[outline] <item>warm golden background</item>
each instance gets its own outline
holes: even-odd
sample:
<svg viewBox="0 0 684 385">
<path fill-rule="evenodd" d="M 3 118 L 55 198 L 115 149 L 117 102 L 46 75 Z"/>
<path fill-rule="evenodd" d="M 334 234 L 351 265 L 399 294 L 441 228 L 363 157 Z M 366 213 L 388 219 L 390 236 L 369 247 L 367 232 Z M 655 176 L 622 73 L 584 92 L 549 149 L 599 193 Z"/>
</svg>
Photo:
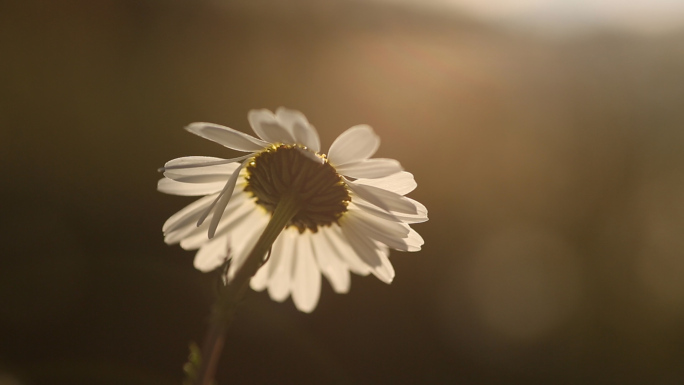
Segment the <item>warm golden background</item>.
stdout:
<svg viewBox="0 0 684 385">
<path fill-rule="evenodd" d="M 234 153 L 182 130 L 191 121 L 216 122 L 249 132 L 246 115 L 250 108 L 285 106 L 303 111 L 320 132 L 325 149 L 341 131 L 357 123 L 370 123 L 384 140 L 378 156 L 400 159 L 420 185 L 411 196 L 429 207 L 431 220 L 415 227 L 427 240 L 423 251 L 415 254 L 391 253 L 398 276 L 389 287 L 371 277 L 354 277 L 349 295 L 335 295 L 325 283 L 319 307 L 310 316 L 296 311 L 291 302 L 274 303 L 263 293 L 250 293 L 231 329 L 217 382 L 224 384 L 684 384 L 684 28 L 654 33 L 601 27 L 566 35 L 481 21 L 454 11 L 408 7 L 390 2 L 314 1 L 18 1 L 0 6 L 0 130 L 2 267 L 0 278 L 0 384 L 180 384 L 189 341 L 201 339 L 213 294 L 213 277 L 192 268 L 193 253 L 162 243 L 161 223 L 191 200 L 156 193 L 157 168 L 169 159 L 186 155 L 230 156 Z"/>
</svg>

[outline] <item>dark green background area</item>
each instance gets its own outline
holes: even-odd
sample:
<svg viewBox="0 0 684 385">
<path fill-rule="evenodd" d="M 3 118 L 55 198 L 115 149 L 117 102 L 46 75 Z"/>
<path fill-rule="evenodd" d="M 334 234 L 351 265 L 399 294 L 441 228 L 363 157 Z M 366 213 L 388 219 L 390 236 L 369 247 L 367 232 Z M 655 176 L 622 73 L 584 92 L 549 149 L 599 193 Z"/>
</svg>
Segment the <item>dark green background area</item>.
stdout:
<svg viewBox="0 0 684 385">
<path fill-rule="evenodd" d="M 181 128 L 192 121 L 216 122 L 250 133 L 246 117 L 248 109 L 287 107 L 302 110 L 319 131 L 325 150 L 346 127 L 369 123 L 383 139 L 377 156 L 399 159 L 420 185 L 410 196 L 427 205 L 431 221 L 414 227 L 427 241 L 421 253 L 391 253 L 397 276 L 390 286 L 372 277 L 353 277 L 350 294 L 338 295 L 324 282 L 319 306 L 311 315 L 298 312 L 290 301 L 276 304 L 264 293 L 250 293 L 231 328 L 218 373 L 219 384 L 684 384 L 684 32 L 652 37 L 597 31 L 564 40 L 481 25 L 465 18 L 349 1 L 320 2 L 299 0 L 290 2 L 156 1 L 25 1 L 2 5 L 0 15 L 0 131 L 2 267 L 0 271 L 0 384 L 179 384 L 189 341 L 202 339 L 217 277 L 192 268 L 193 253 L 163 243 L 161 224 L 192 199 L 156 193 L 157 168 L 169 159 L 189 155 L 233 157 L 236 153 L 189 134 Z"/>
</svg>

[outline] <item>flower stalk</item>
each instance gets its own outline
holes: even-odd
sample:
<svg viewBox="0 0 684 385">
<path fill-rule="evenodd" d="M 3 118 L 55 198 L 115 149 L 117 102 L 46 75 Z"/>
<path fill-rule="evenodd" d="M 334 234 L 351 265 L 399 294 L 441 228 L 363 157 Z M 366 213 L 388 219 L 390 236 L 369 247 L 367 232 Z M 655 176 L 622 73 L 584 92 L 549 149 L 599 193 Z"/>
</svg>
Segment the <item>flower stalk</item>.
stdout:
<svg viewBox="0 0 684 385">
<path fill-rule="evenodd" d="M 228 245 L 234 257 L 212 308 L 207 335 L 201 349 L 193 345 L 185 371 L 187 385 L 212 385 L 224 343 L 227 329 L 252 279 L 265 261 L 265 255 L 273 248 L 270 268 L 250 284 L 257 291 L 267 290 L 272 299 L 282 301 L 291 296 L 297 310 L 308 313 L 314 310 L 319 300 L 322 276 L 328 279 L 335 293 L 349 292 L 351 272 L 361 275 L 372 274 L 385 283 L 392 283 L 395 273 L 389 258 L 389 249 L 412 252 L 420 250 L 424 240 L 410 225 L 428 220 L 425 206 L 405 196 L 417 186 L 412 174 L 405 172 L 397 160 L 373 157 L 381 141 L 369 125 L 357 125 L 346 130 L 332 143 L 327 154 L 322 153 L 318 133 L 301 112 L 280 107 L 274 113 L 265 109 L 249 111 L 248 120 L 258 138 L 231 128 L 211 123 L 195 122 L 186 127 L 189 132 L 248 155 L 230 159 L 196 156 L 176 158 L 166 163 L 162 169 L 164 176 L 158 183 L 158 191 L 179 196 L 203 196 L 170 217 L 162 226 L 166 244 L 180 244 L 185 250 L 198 250 L 193 265 L 199 270 L 208 272 L 225 265 Z M 275 244 L 286 225 L 288 233 Z M 260 231 L 267 217 L 269 221 L 264 231 Z M 235 235 L 239 240 L 251 242 L 230 242 Z M 256 246 L 250 246 L 258 234 Z M 197 228 L 207 219 L 207 225 Z"/>
<path fill-rule="evenodd" d="M 249 284 L 250 279 L 255 275 L 264 262 L 264 257 L 284 228 L 301 209 L 301 204 L 294 193 L 282 197 L 278 203 L 268 224 L 252 250 L 234 276 L 220 291 L 217 300 L 213 307 L 210 319 L 210 326 L 201 350 L 199 361 L 200 370 L 193 384 L 200 385 L 212 385 L 218 362 L 224 345 L 226 330 L 234 318 L 238 304 L 242 299 Z"/>
</svg>

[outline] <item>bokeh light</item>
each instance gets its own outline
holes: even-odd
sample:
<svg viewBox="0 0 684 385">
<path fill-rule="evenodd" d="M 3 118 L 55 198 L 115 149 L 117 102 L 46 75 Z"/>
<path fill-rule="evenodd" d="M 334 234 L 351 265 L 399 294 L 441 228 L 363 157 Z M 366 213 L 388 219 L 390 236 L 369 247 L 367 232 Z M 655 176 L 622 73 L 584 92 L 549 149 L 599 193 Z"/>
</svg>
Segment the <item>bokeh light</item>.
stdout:
<svg viewBox="0 0 684 385">
<path fill-rule="evenodd" d="M 428 384 L 684 383 L 681 359 L 684 355 L 684 180 L 684 37 L 675 3 L 657 34 L 620 26 L 601 16 L 580 34 L 569 35 L 535 27 L 535 34 L 516 26 L 532 15 L 551 28 L 558 20 L 540 11 L 552 2 L 480 2 L 481 11 L 433 10 L 391 2 L 315 1 L 73 1 L 68 2 L 24 1 L 4 5 L 0 17 L 0 47 L 8 60 L 0 61 L 0 154 L 3 166 L 2 208 L 3 267 L 0 272 L 0 366 L 23 384 L 180 384 L 189 341 L 202 339 L 217 277 L 193 270 L 191 253 L 162 243 L 161 224 L 188 200 L 156 193 L 157 168 L 170 158 L 189 155 L 229 157 L 236 154 L 185 132 L 182 127 L 193 121 L 215 122 L 248 132 L 247 110 L 283 106 L 302 110 L 320 132 L 323 149 L 343 130 L 355 124 L 370 123 L 383 140 L 377 156 L 399 159 L 419 184 L 410 196 L 428 206 L 431 221 L 415 226 L 427 243 L 418 254 L 391 253 L 397 276 L 391 285 L 355 275 L 348 295 L 337 295 L 324 283 L 319 306 L 311 315 L 297 312 L 291 302 L 275 303 L 263 293 L 250 293 L 230 331 L 217 383 L 282 384 Z M 630 3 L 554 2 L 561 17 L 569 7 L 592 9 L 595 15 L 628 12 L 650 18 L 657 7 L 637 13 Z"/>
</svg>

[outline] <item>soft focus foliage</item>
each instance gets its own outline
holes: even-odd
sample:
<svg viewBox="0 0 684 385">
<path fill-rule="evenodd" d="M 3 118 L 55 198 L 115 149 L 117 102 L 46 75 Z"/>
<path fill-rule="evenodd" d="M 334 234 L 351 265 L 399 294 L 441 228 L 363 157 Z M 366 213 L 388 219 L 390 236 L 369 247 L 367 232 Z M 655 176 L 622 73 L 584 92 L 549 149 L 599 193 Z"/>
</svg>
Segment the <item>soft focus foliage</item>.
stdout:
<svg viewBox="0 0 684 385">
<path fill-rule="evenodd" d="M 0 272 L 0 372 L 16 383 L 179 384 L 189 341 L 201 338 L 214 289 L 209 277 L 192 269 L 192 253 L 163 245 L 159 225 L 178 208 L 178 197 L 162 197 L 155 191 L 156 169 L 168 159 L 185 155 L 231 156 L 220 148 L 191 137 L 180 128 L 193 121 L 242 122 L 249 108 L 287 106 L 307 112 L 326 148 L 341 130 L 359 123 L 370 123 L 383 140 L 378 157 L 398 158 L 415 176 L 420 187 L 410 195 L 431 209 L 431 221 L 415 227 L 427 241 L 420 254 L 391 253 L 397 276 L 391 286 L 355 277 L 349 295 L 337 296 L 325 285 L 315 314 L 299 314 L 291 303 L 273 304 L 264 293 L 251 293 L 231 330 L 217 381 L 254 384 L 387 383 L 682 383 L 684 344 L 684 175 L 684 32 L 654 38 L 595 33 L 573 39 L 550 41 L 537 36 L 511 34 L 455 15 L 420 13 L 379 4 L 301 1 L 256 5 L 246 2 L 125 1 L 13 2 L 0 11 L 0 160 L 4 166 L 2 235 L 4 264 Z M 246 123 L 232 128 L 249 131 Z"/>
</svg>

